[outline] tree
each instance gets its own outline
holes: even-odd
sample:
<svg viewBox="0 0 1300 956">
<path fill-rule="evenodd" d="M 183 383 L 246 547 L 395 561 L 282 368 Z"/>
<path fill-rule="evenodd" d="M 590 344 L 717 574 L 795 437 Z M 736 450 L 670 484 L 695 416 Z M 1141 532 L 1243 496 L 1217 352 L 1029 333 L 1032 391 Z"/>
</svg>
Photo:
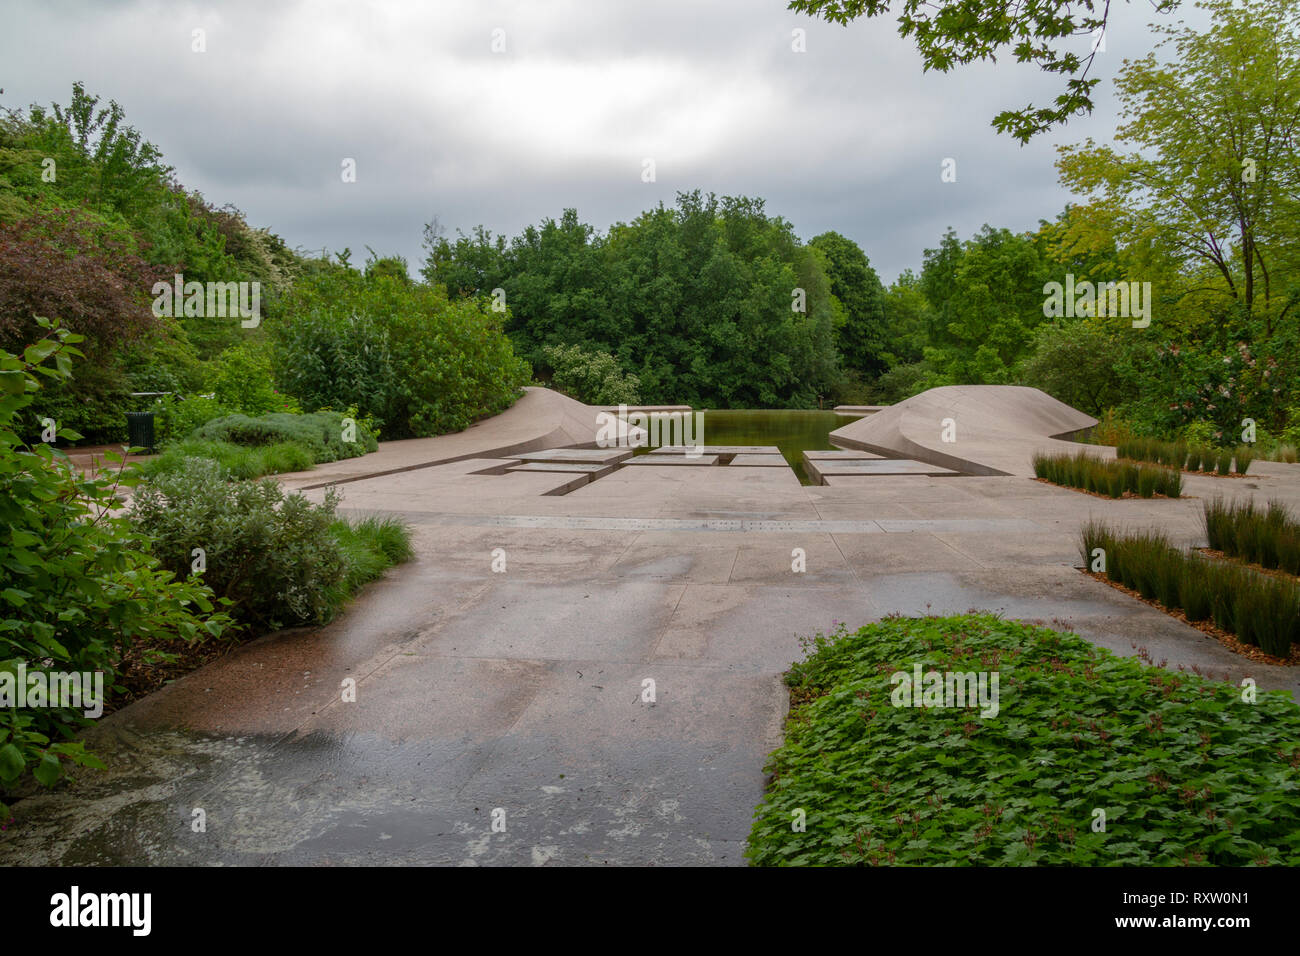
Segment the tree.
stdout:
<svg viewBox="0 0 1300 956">
<path fill-rule="evenodd" d="M 1168 28 L 1159 48 L 1172 48 L 1173 60 L 1161 63 L 1155 53 L 1127 65 L 1117 80 L 1123 120 L 1113 149 L 1091 143 L 1061 148 L 1058 163 L 1062 181 L 1089 202 L 1073 211 L 1069 233 L 1086 241 L 1107 234 L 1114 236 L 1125 278 L 1151 282 L 1157 309 L 1149 335 L 1176 364 L 1200 369 L 1195 381 L 1153 365 L 1147 391 L 1161 396 L 1161 404 L 1146 411 L 1176 425 L 1198 416 L 1245 415 L 1280 426 L 1296 391 L 1300 298 L 1300 161 L 1296 154 L 1300 121 L 1300 1 L 1208 0 L 1213 25 L 1204 33 Z"/>
<path fill-rule="evenodd" d="M 873 376 L 878 375 L 886 366 L 884 352 L 884 290 L 879 278 L 862 249 L 850 239 L 832 231 L 821 234 L 810 241 L 809 245 L 823 256 L 824 270 L 830 282 L 830 292 L 843 308 L 843 316 L 836 329 L 836 341 L 842 362 L 848 367 Z"/>
<path fill-rule="evenodd" d="M 1032 237 L 986 226 L 971 240 L 960 244 L 950 229 L 937 250 L 927 250 L 920 284 L 936 313 L 924 357 L 945 380 L 953 384 L 1003 384 L 1009 380 L 1012 367 L 1028 349 L 1032 329 L 1043 322 L 1043 289 L 1048 267 Z"/>
<path fill-rule="evenodd" d="M 1061 401 L 1089 414 L 1098 415 L 1106 408 L 1124 404 L 1135 395 L 1130 381 L 1123 373 L 1127 362 L 1126 345 L 1119 336 L 1092 328 L 1085 319 L 1065 324 L 1046 324 L 1036 329 L 1030 350 L 1019 371 L 1019 383 L 1041 389 Z"/>
<path fill-rule="evenodd" d="M 976 61 L 996 61 L 999 54 L 1012 53 L 1017 62 L 1037 64 L 1041 70 L 1066 76 L 1065 91 L 1056 97 L 1052 106 L 1001 111 L 993 121 L 994 127 L 1015 137 L 1022 143 L 1078 114 L 1091 112 L 1097 78 L 1087 76 L 1098 48 L 1095 41 L 1089 54 L 1082 55 L 1066 47 L 1072 38 L 1104 35 L 1111 0 L 1045 0 L 1041 2 L 1008 4 L 1003 0 L 904 0 L 897 17 L 900 35 L 913 38 L 926 70 L 936 69 L 945 72 Z M 792 0 L 788 8 L 843 25 L 862 17 L 871 18 L 891 13 L 891 0 Z M 1157 13 L 1176 9 L 1180 0 L 1151 0 Z"/>
<path fill-rule="evenodd" d="M 836 306 L 821 253 L 801 243 L 788 222 L 766 214 L 762 200 L 680 192 L 672 209 L 661 204 L 628 223 L 616 223 L 604 236 L 579 219 L 575 209 L 526 229 L 507 244 L 481 227 L 451 243 L 432 222 L 425 233 L 429 254 L 421 273 L 429 280 L 447 284 L 450 294 L 484 297 L 501 288 L 509 314 L 507 331 L 521 353 L 546 366 L 546 348 L 579 345 L 583 350 L 608 353 L 618 367 L 638 377 L 643 400 L 734 407 L 810 407 L 836 381 L 837 365 L 832 318 Z"/>
<path fill-rule="evenodd" d="M 1300 287 L 1294 282 L 1296 262 L 1295 224 L 1300 188 L 1300 161 L 1295 153 L 1300 126 L 1300 8 L 1295 0 L 1275 0 L 1238 6 L 1230 0 L 1211 0 L 1201 5 L 1213 12 L 1213 27 L 1205 34 L 1165 27 L 1161 47 L 1173 45 L 1178 61 L 1161 65 L 1154 53 L 1127 65 L 1116 81 L 1124 120 L 1115 140 L 1133 148 L 1128 153 L 1092 143 L 1059 149 L 1058 167 L 1063 182 L 1078 194 L 1089 196 L 1095 214 L 1104 217 L 1123 245 L 1154 241 L 1208 280 L 1218 293 L 1264 321 L 1266 337 L 1300 301 Z M 1204 290 L 1204 280 L 1190 285 Z"/>
<path fill-rule="evenodd" d="M 909 269 L 905 269 L 884 294 L 884 315 L 883 356 L 886 367 L 914 363 L 922 359 L 928 331 L 933 321 L 932 309 L 922 290 L 919 278 Z"/>
</svg>

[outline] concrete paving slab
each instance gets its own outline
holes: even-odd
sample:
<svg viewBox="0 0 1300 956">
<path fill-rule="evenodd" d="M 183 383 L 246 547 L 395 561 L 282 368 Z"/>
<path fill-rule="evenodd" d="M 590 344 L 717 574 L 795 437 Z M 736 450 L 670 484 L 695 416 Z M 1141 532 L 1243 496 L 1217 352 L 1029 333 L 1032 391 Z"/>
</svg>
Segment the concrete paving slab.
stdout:
<svg viewBox="0 0 1300 956">
<path fill-rule="evenodd" d="M 835 450 L 804 450 L 803 455 L 804 461 L 857 460 L 878 460 L 884 456 L 858 450 L 833 449 Z"/>
<path fill-rule="evenodd" d="M 529 462 L 568 463 L 607 465 L 619 463 L 633 457 L 633 451 L 629 449 L 607 448 L 555 448 L 523 453 L 512 456 L 519 460 Z"/>
<path fill-rule="evenodd" d="M 836 534 L 835 540 L 849 566 L 861 577 L 926 570 L 960 571 L 980 568 L 978 562 L 929 534 L 913 533 L 857 536 Z"/>
<path fill-rule="evenodd" d="M 774 445 L 704 445 L 701 454 L 708 455 L 770 454 L 780 455 L 780 448 Z M 689 446 L 679 445 L 661 446 L 655 449 L 655 454 L 683 454 L 688 451 Z"/>
<path fill-rule="evenodd" d="M 886 459 L 864 460 L 811 460 L 805 466 L 813 480 L 827 481 L 837 478 L 849 478 L 912 475 L 935 477 L 959 476 L 959 472 L 938 466 L 911 460 L 892 460 Z"/>
<path fill-rule="evenodd" d="M 625 551 L 610 571 L 615 577 L 682 582 L 713 583 L 727 583 L 737 558 L 737 548 L 716 548 L 686 553 L 677 547 L 660 547 L 634 543 Z"/>
<path fill-rule="evenodd" d="M 718 461 L 718 456 L 710 454 L 702 454 L 698 456 L 692 456 L 683 454 L 653 453 L 630 459 L 625 463 L 629 465 L 648 466 L 678 466 L 701 465 L 716 465 Z"/>
<path fill-rule="evenodd" d="M 612 464 L 558 462 L 546 461 L 527 461 L 518 465 L 506 467 L 505 471 L 513 473 L 522 472 L 535 472 L 585 475 L 590 482 L 613 472 L 616 466 Z"/>
<path fill-rule="evenodd" d="M 880 613 L 869 589 L 863 587 L 844 589 L 690 584 L 654 651 L 654 659 L 713 662 L 735 673 L 781 673 L 802 656 L 800 639 L 818 632 L 831 633 L 839 621 L 852 622 L 854 627 L 877 618 Z"/>
<path fill-rule="evenodd" d="M 736 454 L 729 463 L 730 467 L 776 467 L 789 468 L 788 462 L 781 454 Z"/>
<path fill-rule="evenodd" d="M 740 547 L 728 581 L 733 584 L 765 584 L 784 587 L 801 587 L 850 586 L 858 583 L 858 578 L 832 538 L 819 535 L 810 535 L 797 538 L 800 543 L 789 547 L 765 544 L 755 547 Z"/>
</svg>

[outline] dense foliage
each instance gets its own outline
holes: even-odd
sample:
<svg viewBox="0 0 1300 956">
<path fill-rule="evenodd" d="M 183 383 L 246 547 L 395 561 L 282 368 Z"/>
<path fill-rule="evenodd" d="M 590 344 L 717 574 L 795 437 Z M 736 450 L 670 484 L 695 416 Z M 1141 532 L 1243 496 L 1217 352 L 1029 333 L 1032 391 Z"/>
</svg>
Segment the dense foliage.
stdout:
<svg viewBox="0 0 1300 956">
<path fill-rule="evenodd" d="M 155 476 L 141 486 L 132 500 L 130 516 L 136 528 L 152 540 L 151 548 L 164 567 L 181 577 L 197 577 L 218 595 L 233 601 L 233 612 L 241 623 L 259 630 L 329 621 L 355 588 L 391 564 L 412 555 L 405 529 L 399 523 L 371 521 L 353 528 L 336 518 L 337 492 L 331 489 L 320 506 L 297 494 L 287 494 L 275 480 L 230 481 L 217 463 L 206 459 L 189 459 L 181 469 Z"/>
<path fill-rule="evenodd" d="M 359 408 L 378 424 L 386 438 L 420 437 L 464 429 L 477 419 L 501 411 L 513 403 L 531 374 L 527 363 L 516 356 L 509 339 L 502 333 L 500 317 L 482 300 L 449 297 L 441 286 L 413 282 L 404 276 L 373 269 L 365 272 L 340 263 L 297 282 L 283 300 L 283 317 L 270 331 L 275 377 L 304 408 Z"/>
<path fill-rule="evenodd" d="M 347 249 L 334 260 L 301 256 L 268 231 L 250 228 L 237 209 L 215 207 L 175 181 L 159 150 L 128 124 L 118 103 L 103 104 L 77 83 L 69 104 L 0 112 L 0 347 L 19 350 L 36 336 L 36 315 L 58 316 L 66 328 L 83 336 L 88 359 L 71 380 L 48 389 L 18 424 L 25 437 L 36 438 L 42 417 L 54 418 L 64 438 L 73 430 L 93 442 L 124 440 L 126 411 L 153 409 L 159 413 L 159 440 L 179 440 L 219 415 L 349 409 L 386 426 L 390 438 L 453 431 L 511 404 L 530 374 L 499 329 L 501 316 L 410 279 L 400 257 L 371 257 L 363 271 L 350 267 Z M 155 282 L 171 285 L 178 274 L 187 283 L 258 283 L 259 320 L 246 326 L 238 316 L 198 315 L 176 307 L 155 315 Z M 131 398 L 132 393 L 169 392 L 155 398 Z"/>
<path fill-rule="evenodd" d="M 166 391 L 189 395 L 204 390 L 203 361 L 260 336 L 259 330 L 242 328 L 238 319 L 154 315 L 152 285 L 181 273 L 188 282 L 261 282 L 264 305 L 309 264 L 269 232 L 250 228 L 236 209 L 218 209 L 177 183 L 158 150 L 125 121 L 124 111 L 116 102 L 104 106 L 77 82 L 68 105 L 32 106 L 28 111 L 0 110 L 0 348 L 19 349 L 37 336 L 36 315 L 52 316 L 83 337 L 87 362 L 78 365 L 71 379 L 45 390 L 40 405 L 19 423 L 25 437 L 34 438 L 46 415 L 93 441 L 125 440 L 125 411 L 139 409 L 130 392 Z"/>
<path fill-rule="evenodd" d="M 214 609 L 213 592 L 200 581 L 183 581 L 151 554 L 148 539 L 112 510 L 122 505 L 114 478 L 80 476 L 65 458 L 45 443 L 24 444 L 15 432 L 16 416 L 39 399 L 44 381 L 58 386 L 70 376 L 77 337 L 47 324 L 41 337 L 19 357 L 0 351 L 0 564 L 0 671 L 14 674 L 20 664 L 30 671 L 103 672 L 108 695 L 122 678 L 128 653 L 143 661 L 183 644 L 221 635 L 230 619 Z M 30 772 L 41 784 L 52 785 L 65 771 L 65 762 L 99 765 L 71 736 L 85 721 L 80 707 L 33 708 L 0 707 L 0 788 Z M 0 818 L 9 814 L 0 802 Z"/>
<path fill-rule="evenodd" d="M 544 350 L 549 346 L 575 346 L 616 357 L 619 376 L 635 375 L 642 401 L 718 407 L 816 407 L 819 394 L 829 395 L 842 376 L 835 342 L 836 322 L 855 330 L 872 316 L 845 317 L 844 304 L 833 298 L 825 253 L 800 242 L 787 221 L 766 215 L 761 199 L 703 196 L 698 191 L 679 194 L 675 208 L 659 206 L 600 235 L 570 208 L 561 218 L 530 227 L 509 243 L 481 227 L 453 242 L 428 230 L 429 255 L 421 273 L 430 281 L 445 284 L 451 294 L 486 302 L 505 300 L 510 337 L 539 370 L 551 369 Z M 868 280 L 844 267 L 843 288 Z"/>
<path fill-rule="evenodd" d="M 594 405 L 636 404 L 640 402 L 639 379 L 634 375 L 625 372 L 619 365 L 617 359 L 608 352 L 587 350 L 578 345 L 565 346 L 547 346 L 542 349 L 543 357 L 552 369 L 552 386 L 583 402 Z"/>
<path fill-rule="evenodd" d="M 1284 693 L 1261 694 L 1248 703 L 1239 687 L 1118 658 L 1073 635 L 984 615 L 947 618 L 890 618 L 849 633 L 846 629 L 808 641 L 809 656 L 786 674 L 793 704 L 783 745 L 770 756 L 771 785 L 756 813 L 746 855 L 758 865 L 1293 865 L 1300 861 L 1300 806 L 1293 797 L 1300 780 L 1300 708 Z M 997 673 L 1000 704 L 996 716 L 981 717 L 979 707 L 894 706 L 893 673 L 912 674 L 917 663 L 924 671 Z"/>
</svg>

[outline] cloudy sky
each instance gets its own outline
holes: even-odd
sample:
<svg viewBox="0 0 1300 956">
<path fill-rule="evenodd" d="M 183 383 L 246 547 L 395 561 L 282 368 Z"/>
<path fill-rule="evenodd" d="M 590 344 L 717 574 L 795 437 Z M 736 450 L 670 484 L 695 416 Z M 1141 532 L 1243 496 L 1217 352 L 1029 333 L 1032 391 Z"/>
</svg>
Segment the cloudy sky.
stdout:
<svg viewBox="0 0 1300 956">
<path fill-rule="evenodd" d="M 1115 127 L 1111 79 L 1124 59 L 1142 56 L 1154 46 L 1150 0 L 1116 5 L 1097 70 L 1103 81 L 1097 112 L 1023 148 L 989 126 L 996 111 L 1051 100 L 1059 81 L 1014 63 L 968 67 L 950 74 L 922 74 L 917 54 L 890 20 L 859 21 L 845 29 L 790 12 L 782 0 L 509 0 L 189 3 L 172 0 L 8 0 L 0 49 L 0 106 L 67 101 L 73 81 L 125 108 L 129 122 L 160 147 L 182 182 L 302 248 L 398 253 L 419 265 L 423 224 L 436 216 L 450 234 L 480 223 L 507 236 L 569 207 L 602 230 L 689 189 L 760 196 L 805 239 L 832 228 L 858 241 L 886 281 L 919 262 L 950 224 L 966 238 L 986 222 L 1022 231 L 1056 215 L 1069 197 L 1057 184 L 1053 163 L 1056 143 L 1109 139 Z M 943 159 L 956 159 L 957 182 L 940 182 Z M 794 29 L 806 29 L 806 53 L 791 50 Z M 342 162 L 356 162 L 356 182 L 342 182 Z M 641 181 L 645 159 L 654 160 L 655 182 Z M 206 51 L 194 53 L 194 30 L 203 29 Z"/>
</svg>

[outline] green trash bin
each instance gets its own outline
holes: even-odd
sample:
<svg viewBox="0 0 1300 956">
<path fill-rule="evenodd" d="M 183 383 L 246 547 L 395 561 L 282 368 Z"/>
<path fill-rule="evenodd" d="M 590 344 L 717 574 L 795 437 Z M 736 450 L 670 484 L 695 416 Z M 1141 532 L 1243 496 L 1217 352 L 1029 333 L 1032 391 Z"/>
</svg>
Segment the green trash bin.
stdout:
<svg viewBox="0 0 1300 956">
<path fill-rule="evenodd" d="M 155 430 L 154 412 L 148 411 L 146 412 L 127 412 L 128 444 L 132 447 L 144 447 L 148 453 L 153 453 Z"/>
</svg>

